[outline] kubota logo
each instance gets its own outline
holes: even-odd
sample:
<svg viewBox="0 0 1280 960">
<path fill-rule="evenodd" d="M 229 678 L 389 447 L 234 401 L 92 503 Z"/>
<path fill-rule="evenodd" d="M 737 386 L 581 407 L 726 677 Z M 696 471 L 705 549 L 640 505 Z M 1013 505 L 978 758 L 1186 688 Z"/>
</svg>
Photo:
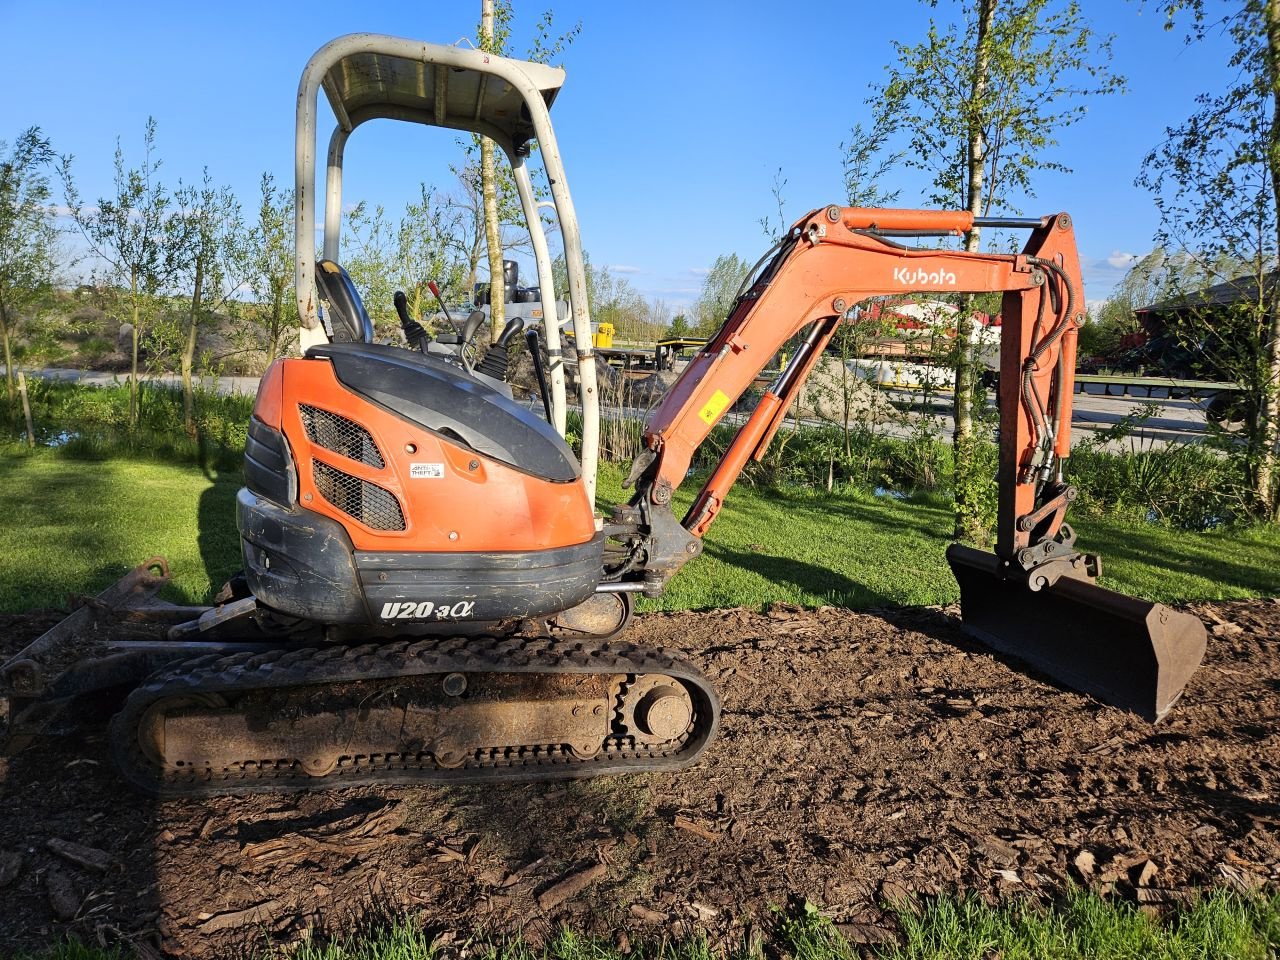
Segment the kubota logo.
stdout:
<svg viewBox="0 0 1280 960">
<path fill-rule="evenodd" d="M 897 267 L 893 272 L 893 278 L 901 284 L 911 286 L 956 286 L 956 276 L 953 272 L 942 270 L 929 271 L 918 268 L 910 270 L 904 267 Z"/>
</svg>

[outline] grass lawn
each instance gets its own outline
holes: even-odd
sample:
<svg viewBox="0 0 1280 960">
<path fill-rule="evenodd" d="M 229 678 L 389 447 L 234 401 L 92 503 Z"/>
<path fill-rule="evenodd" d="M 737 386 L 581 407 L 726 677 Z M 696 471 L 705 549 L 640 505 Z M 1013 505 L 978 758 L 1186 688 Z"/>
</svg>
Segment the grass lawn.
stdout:
<svg viewBox="0 0 1280 960">
<path fill-rule="evenodd" d="M 96 594 L 138 563 L 158 554 L 168 557 L 174 577 L 165 597 L 176 602 L 204 602 L 240 565 L 238 540 L 235 529 L 234 497 L 242 482 L 239 470 L 208 475 L 195 466 L 117 459 L 98 461 L 77 460 L 50 453 L 0 457 L 0 613 L 64 605 L 69 594 Z"/>
<path fill-rule="evenodd" d="M 904 501 L 859 490 L 830 494 L 805 489 L 764 491 L 735 486 L 706 540 L 704 555 L 681 570 L 660 601 L 641 601 L 640 609 L 698 609 L 784 601 L 810 606 L 830 604 L 859 609 L 898 605 L 938 604 L 958 600 L 959 592 L 944 556 L 953 525 L 950 501 L 937 495 L 920 495 Z M 1141 521 L 1104 518 L 1074 521 L 1080 549 L 1103 555 L 1103 586 L 1162 603 L 1280 595 L 1280 528 L 1273 526 L 1241 527 L 1193 533 Z M 597 500 L 601 505 L 625 499 L 619 470 L 601 470 Z M 675 496 L 675 516 L 682 516 L 699 486 L 692 477 Z"/>
<path fill-rule="evenodd" d="M 202 603 L 240 564 L 233 500 L 241 482 L 239 471 L 208 473 L 195 466 L 126 459 L 85 461 L 46 452 L 0 458 L 0 613 L 61 606 L 69 594 L 98 592 L 138 562 L 158 553 L 169 557 L 174 577 L 168 599 Z M 704 555 L 686 566 L 660 601 L 643 601 L 640 609 L 695 609 L 783 602 L 856 608 L 943 603 L 957 599 L 958 591 L 944 558 L 952 518 L 945 500 L 927 496 L 901 501 L 864 492 L 763 491 L 743 486 L 734 490 L 708 538 Z M 1096 519 L 1079 522 L 1080 546 L 1104 555 L 1104 584 L 1116 590 L 1166 602 L 1280 594 L 1280 528 L 1260 527 L 1189 533 L 1142 522 Z M 600 503 L 623 500 L 620 470 L 607 467 L 600 476 Z M 676 497 L 678 516 L 693 496 L 692 480 Z"/>
<path fill-rule="evenodd" d="M 767 957 L 812 960 L 1072 960 L 1272 960 L 1280 949 L 1280 896 L 1245 898 L 1222 890 L 1204 898 L 1171 920 L 1148 918 L 1132 906 L 1073 889 L 1055 908 L 1014 899 L 994 908 L 974 899 L 939 899 L 914 907 L 894 908 L 903 942 L 875 947 L 854 946 L 811 905 L 792 917 L 780 914 L 762 943 L 723 953 L 699 939 L 638 941 L 625 956 L 614 944 L 563 930 L 541 950 L 533 950 L 520 940 L 469 942 L 460 954 L 480 960 L 763 960 Z M 374 932 L 335 942 L 305 942 L 298 947 L 244 955 L 252 960 L 428 960 L 459 956 L 457 941 L 442 951 L 419 922 L 411 918 Z M 68 942 L 34 955 L 21 955 L 14 960 L 125 960 L 127 954 Z"/>
</svg>

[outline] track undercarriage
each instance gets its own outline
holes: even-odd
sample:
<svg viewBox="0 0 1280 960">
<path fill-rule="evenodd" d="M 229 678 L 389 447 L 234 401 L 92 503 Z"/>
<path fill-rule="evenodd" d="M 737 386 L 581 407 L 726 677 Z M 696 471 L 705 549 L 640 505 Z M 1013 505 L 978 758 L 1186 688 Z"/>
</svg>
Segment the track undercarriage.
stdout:
<svg viewBox="0 0 1280 960">
<path fill-rule="evenodd" d="M 223 625 L 212 640 L 179 640 L 193 611 L 149 600 L 164 578 L 140 568 L 0 668 L 8 709 L 7 749 L 20 748 L 33 734 L 70 732 L 92 701 L 112 711 L 111 745 L 118 767 L 131 784 L 153 795 L 192 797 L 373 783 L 451 783 L 537 780 L 678 769 L 693 763 L 714 734 L 720 710 L 715 692 L 695 667 L 667 651 L 574 636 L 455 636 L 392 638 L 374 644 L 284 645 Z"/>
</svg>

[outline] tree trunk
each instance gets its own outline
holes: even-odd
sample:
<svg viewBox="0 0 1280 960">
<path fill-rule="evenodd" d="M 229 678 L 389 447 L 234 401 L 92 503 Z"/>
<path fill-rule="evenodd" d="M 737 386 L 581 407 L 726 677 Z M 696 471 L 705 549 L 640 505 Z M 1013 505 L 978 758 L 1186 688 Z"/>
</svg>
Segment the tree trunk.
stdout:
<svg viewBox="0 0 1280 960">
<path fill-rule="evenodd" d="M 11 347 L 8 313 L 3 303 L 0 301 L 0 340 L 3 344 L 3 353 L 6 372 L 6 379 L 8 402 L 11 408 L 15 400 L 15 378 Z"/>
<path fill-rule="evenodd" d="M 29 449 L 34 449 L 35 445 L 34 432 L 34 426 L 25 377 L 21 371 L 17 375 L 18 387 L 21 397 L 22 406 L 26 427 L 27 445 Z"/>
<path fill-rule="evenodd" d="M 494 143 L 486 137 L 481 137 L 481 174 L 484 217 L 490 274 L 491 342 L 496 341 L 505 323 L 505 282 L 498 210 Z M 494 0 L 482 0 L 481 49 L 490 52 L 497 52 L 494 48 Z"/>
<path fill-rule="evenodd" d="M 130 392 L 129 417 L 129 428 L 131 433 L 136 429 L 138 422 L 138 361 L 139 357 L 140 313 L 138 298 L 137 278 L 137 270 L 132 270 L 130 276 L 131 308 L 132 326 L 131 345 Z"/>
<path fill-rule="evenodd" d="M 188 326 L 181 359 L 181 374 L 183 393 L 184 417 L 184 426 L 188 437 L 194 439 L 196 435 L 194 412 L 194 393 L 192 373 L 197 344 L 197 331 L 202 297 L 203 261 L 197 258 Z"/>
<path fill-rule="evenodd" d="M 953 409 L 954 420 L 953 443 L 955 466 L 955 537 L 977 540 L 982 534 L 973 487 L 975 482 L 972 417 L 974 391 L 973 320 L 973 302 L 971 297 L 966 299 L 957 319 L 955 351 Z M 977 33 L 969 108 L 967 165 L 968 169 L 967 208 L 975 217 L 981 214 L 983 200 L 985 146 L 982 127 L 982 103 L 986 93 L 990 58 L 988 38 L 994 14 L 995 0 L 977 0 Z M 964 249 L 971 252 L 979 250 L 981 230 L 975 227 L 966 234 Z"/>
<path fill-rule="evenodd" d="M 1272 521 L 1280 519 L 1280 493 L 1276 491 L 1278 448 L 1280 441 L 1280 283 L 1273 282 L 1264 296 L 1269 303 L 1266 354 L 1268 381 L 1260 409 L 1261 445 L 1255 492 L 1260 505 Z M 1265 14 L 1268 43 L 1267 70 L 1273 101 L 1273 117 L 1268 139 L 1268 157 L 1273 201 L 1275 205 L 1277 244 L 1280 249 L 1280 0 L 1266 0 Z M 1270 279 L 1263 273 L 1259 280 Z"/>
<path fill-rule="evenodd" d="M 284 291 L 276 288 L 273 292 L 271 312 L 269 323 L 269 339 L 267 355 L 267 366 L 271 365 L 276 358 L 283 316 L 283 305 Z"/>
</svg>

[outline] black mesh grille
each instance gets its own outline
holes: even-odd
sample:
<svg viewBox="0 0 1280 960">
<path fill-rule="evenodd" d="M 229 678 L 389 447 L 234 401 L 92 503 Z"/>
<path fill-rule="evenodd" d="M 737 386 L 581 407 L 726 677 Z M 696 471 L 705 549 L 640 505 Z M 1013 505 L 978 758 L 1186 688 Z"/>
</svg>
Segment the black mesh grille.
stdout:
<svg viewBox="0 0 1280 960">
<path fill-rule="evenodd" d="M 324 498 L 340 510 L 375 530 L 405 530 L 405 522 L 399 502 L 392 493 L 372 483 L 351 475 L 320 461 L 313 460 L 313 475 L 316 488 Z"/>
<path fill-rule="evenodd" d="M 299 412 L 309 440 L 313 443 L 353 460 L 378 468 L 384 468 L 384 461 L 370 433 L 359 424 L 343 416 L 305 404 L 299 404 Z"/>
</svg>

